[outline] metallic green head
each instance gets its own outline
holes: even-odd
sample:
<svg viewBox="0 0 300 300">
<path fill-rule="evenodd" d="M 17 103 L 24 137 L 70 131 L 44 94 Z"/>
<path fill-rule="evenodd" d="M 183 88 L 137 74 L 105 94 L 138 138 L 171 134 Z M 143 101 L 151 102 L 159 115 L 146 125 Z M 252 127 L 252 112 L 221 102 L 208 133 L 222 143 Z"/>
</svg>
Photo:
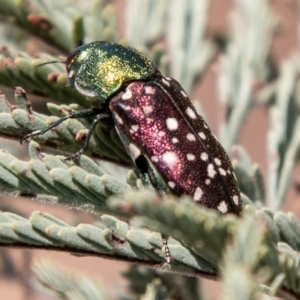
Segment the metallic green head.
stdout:
<svg viewBox="0 0 300 300">
<path fill-rule="evenodd" d="M 75 87 L 80 93 L 88 97 L 97 98 L 102 98 L 106 99 L 120 89 L 125 82 L 150 78 L 156 72 L 156 68 L 152 62 L 142 54 L 136 50 L 130 47 L 112 43 L 97 41 L 79 47 L 67 58 L 66 65 L 70 85 Z"/>
</svg>

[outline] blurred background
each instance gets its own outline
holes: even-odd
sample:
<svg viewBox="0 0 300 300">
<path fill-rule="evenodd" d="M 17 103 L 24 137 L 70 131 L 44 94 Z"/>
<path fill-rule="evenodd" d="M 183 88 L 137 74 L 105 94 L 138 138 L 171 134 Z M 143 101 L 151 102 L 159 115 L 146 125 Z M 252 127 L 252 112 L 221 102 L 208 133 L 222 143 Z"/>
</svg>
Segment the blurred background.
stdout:
<svg viewBox="0 0 300 300">
<path fill-rule="evenodd" d="M 299 44 L 299 1 L 295 0 L 230 0 L 187 0 L 141 1 L 137 0 L 119 1 L 55 1 L 51 4 L 40 1 L 24 1 L 19 12 L 27 16 L 28 23 L 40 25 L 38 32 L 18 21 L 7 1 L 0 2 L 0 43 L 3 59 L 4 47 L 15 53 L 22 51 L 34 56 L 41 51 L 55 56 L 66 55 L 79 44 L 101 39 L 126 43 L 143 51 L 155 61 L 161 71 L 179 81 L 190 96 L 199 112 L 208 122 L 232 158 L 246 166 L 251 178 L 253 172 L 261 172 L 265 183 L 265 198 L 257 197 L 257 202 L 275 209 L 294 212 L 300 218 L 299 192 L 300 186 L 298 159 L 297 121 L 299 106 L 300 95 L 299 84 L 300 65 Z M 75 257 L 69 254 L 12 249 L 0 251 L 0 299 L 57 299 L 51 294 L 46 294 L 38 289 L 32 276 L 32 262 L 48 260 L 74 274 L 81 274 L 88 277 L 111 290 L 116 297 L 126 291 L 126 281 L 121 275 L 127 268 L 128 264 L 89 257 Z M 22 199 L 1 196 L 0 210 L 15 212 L 28 218 L 35 210 L 48 212 L 70 224 L 88 222 L 94 218 L 84 213 Z M 27 14 L 32 10 L 42 10 L 55 26 L 64 28 L 65 32 L 81 30 L 71 24 L 78 24 L 73 20 L 82 18 L 84 25 L 84 34 L 73 34 L 78 40 L 61 36 L 45 43 L 42 32 L 48 29 L 49 23 L 36 17 L 35 13 Z M 24 159 L 28 158 L 26 146 L 20 146 L 18 142 L 0 139 L 0 147 L 8 150 L 18 157 Z M 206 299 L 219 299 L 219 284 L 203 279 L 201 287 Z M 13 101 L 13 82 L 2 80 L 0 71 L 1 90 Z M 36 95 L 30 95 L 35 109 L 46 112 L 44 99 Z M 70 17 L 70 22 L 66 19 L 66 15 Z"/>
</svg>

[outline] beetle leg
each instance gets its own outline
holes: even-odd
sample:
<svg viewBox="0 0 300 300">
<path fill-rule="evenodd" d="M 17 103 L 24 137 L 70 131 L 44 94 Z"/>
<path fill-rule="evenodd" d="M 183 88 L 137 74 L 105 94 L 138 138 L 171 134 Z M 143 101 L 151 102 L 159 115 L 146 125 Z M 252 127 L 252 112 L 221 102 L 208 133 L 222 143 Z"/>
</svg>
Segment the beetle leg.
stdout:
<svg viewBox="0 0 300 300">
<path fill-rule="evenodd" d="M 87 118 L 91 117 L 96 116 L 102 112 L 102 110 L 98 108 L 90 108 L 92 109 L 87 109 L 78 111 L 74 111 L 70 112 L 67 116 L 61 118 L 50 125 L 44 129 L 35 131 L 29 134 L 28 134 L 21 138 L 20 143 L 22 144 L 24 140 L 28 141 L 38 136 L 42 135 L 60 124 L 61 123 L 68 119 Z"/>
<path fill-rule="evenodd" d="M 61 118 L 54 122 L 50 125 L 44 129 L 36 131 L 33 132 L 24 136 L 20 141 L 21 145 L 25 139 L 26 140 L 28 141 L 38 136 L 42 135 L 52 129 L 59 125 L 61 123 L 68 119 L 73 119 L 86 118 L 95 117 L 95 120 L 94 120 L 92 125 L 88 132 L 83 148 L 76 152 L 75 154 L 68 157 L 64 160 L 73 160 L 79 157 L 87 148 L 93 132 L 95 130 L 96 126 L 100 121 L 101 120 L 105 118 L 109 118 L 111 117 L 107 114 L 103 113 L 104 110 L 100 108 L 92 108 L 88 109 L 70 112 L 67 116 Z"/>
<path fill-rule="evenodd" d="M 64 161 L 70 160 L 71 161 L 75 160 L 76 159 L 81 156 L 88 147 L 91 137 L 96 127 L 100 122 L 103 119 L 111 117 L 107 114 L 97 114 L 93 122 L 91 127 L 90 127 L 87 135 L 85 141 L 84 146 L 78 151 L 76 153 L 65 158 Z"/>
</svg>

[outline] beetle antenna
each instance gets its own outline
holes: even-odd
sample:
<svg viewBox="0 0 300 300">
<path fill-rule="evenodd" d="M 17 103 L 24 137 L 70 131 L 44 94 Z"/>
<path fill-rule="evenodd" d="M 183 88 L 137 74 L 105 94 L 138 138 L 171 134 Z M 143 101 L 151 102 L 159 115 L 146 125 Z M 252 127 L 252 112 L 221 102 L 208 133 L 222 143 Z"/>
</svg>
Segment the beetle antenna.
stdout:
<svg viewBox="0 0 300 300">
<path fill-rule="evenodd" d="M 38 67 L 43 66 L 48 64 L 59 63 L 64 63 L 65 65 L 66 61 L 52 60 L 54 61 L 50 61 L 42 63 L 35 65 L 35 67 Z"/>
</svg>

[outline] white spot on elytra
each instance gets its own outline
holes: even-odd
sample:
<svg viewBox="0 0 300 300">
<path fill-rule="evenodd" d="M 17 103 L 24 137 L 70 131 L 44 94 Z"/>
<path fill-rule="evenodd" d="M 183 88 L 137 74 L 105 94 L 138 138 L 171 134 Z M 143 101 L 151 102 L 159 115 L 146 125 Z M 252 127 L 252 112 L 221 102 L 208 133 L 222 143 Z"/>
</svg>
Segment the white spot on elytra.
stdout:
<svg viewBox="0 0 300 300">
<path fill-rule="evenodd" d="M 214 160 L 217 165 L 220 166 L 221 166 L 221 160 L 219 158 L 215 158 Z"/>
<path fill-rule="evenodd" d="M 173 79 L 167 76 L 164 76 L 165 79 L 169 81 L 170 81 L 172 80 Z"/>
<path fill-rule="evenodd" d="M 154 88 L 150 86 L 146 86 L 145 89 L 145 93 L 148 94 L 155 94 L 155 89 Z"/>
<path fill-rule="evenodd" d="M 187 115 L 191 118 L 194 119 L 196 118 L 196 114 L 195 113 L 192 109 L 191 107 L 188 107 L 186 110 Z"/>
<path fill-rule="evenodd" d="M 227 173 L 230 174 L 231 174 L 231 172 L 228 168 Z"/>
<path fill-rule="evenodd" d="M 130 131 L 130 133 L 134 133 L 138 131 L 139 125 L 132 125 Z"/>
<path fill-rule="evenodd" d="M 214 165 L 210 163 L 210 165 L 209 163 L 207 169 L 208 175 L 209 177 L 214 178 L 214 177 L 216 174 L 216 172 L 214 168 Z"/>
<path fill-rule="evenodd" d="M 167 128 L 170 130 L 177 130 L 178 128 L 178 122 L 176 118 L 167 118 L 166 121 Z"/>
<path fill-rule="evenodd" d="M 169 187 L 173 189 L 175 188 L 176 184 L 174 182 L 170 181 L 169 180 L 168 185 Z"/>
<path fill-rule="evenodd" d="M 152 156 L 151 159 L 151 161 L 156 162 L 160 161 L 159 160 L 157 156 Z"/>
<path fill-rule="evenodd" d="M 201 198 L 203 194 L 203 192 L 201 188 L 199 187 L 197 187 L 194 193 L 193 198 L 195 201 L 199 201 Z"/>
<path fill-rule="evenodd" d="M 222 176 L 226 176 L 227 175 L 226 171 L 222 168 L 217 169 L 219 170 L 219 171 Z"/>
<path fill-rule="evenodd" d="M 195 160 L 195 155 L 194 155 L 190 153 L 189 152 L 186 156 L 188 161 L 189 160 L 190 161 Z"/>
<path fill-rule="evenodd" d="M 187 97 L 187 94 L 182 90 L 181 89 L 181 94 L 185 97 Z"/>
<path fill-rule="evenodd" d="M 132 98 L 132 93 L 130 89 L 127 89 L 125 93 L 122 95 L 122 99 L 124 100 L 128 100 Z"/>
<path fill-rule="evenodd" d="M 206 185 L 208 185 L 212 182 L 211 181 L 210 179 L 206 179 L 205 182 Z"/>
<path fill-rule="evenodd" d="M 202 152 L 201 155 L 201 159 L 204 161 L 208 160 L 208 154 L 206 152 Z"/>
<path fill-rule="evenodd" d="M 203 122 L 204 127 L 207 129 L 208 127 L 209 126 L 205 123 L 207 122 Z"/>
<path fill-rule="evenodd" d="M 146 114 L 151 114 L 149 113 L 153 112 L 153 107 L 149 106 L 146 106 L 142 107 L 142 109 L 145 115 Z"/>
<path fill-rule="evenodd" d="M 191 133 L 188 133 L 186 136 L 189 141 L 196 141 L 195 135 Z"/>
<path fill-rule="evenodd" d="M 239 204 L 239 197 L 236 195 L 234 195 L 233 198 L 232 198 L 236 206 L 237 205 Z"/>
<path fill-rule="evenodd" d="M 205 140 L 206 139 L 206 135 L 202 132 L 199 132 L 198 134 L 200 137 L 201 138 Z"/>
<path fill-rule="evenodd" d="M 134 160 L 139 156 L 140 156 L 141 152 L 135 145 L 131 143 L 130 145 L 129 143 L 129 151 L 131 155 Z"/>
<path fill-rule="evenodd" d="M 176 152 L 168 151 L 166 152 L 162 155 L 162 157 L 163 161 L 170 167 L 174 166 L 178 161 L 178 158 L 176 154 L 174 153 Z"/>
<path fill-rule="evenodd" d="M 163 78 L 162 79 L 162 83 L 168 86 L 170 86 L 170 83 L 166 80 Z"/>
<path fill-rule="evenodd" d="M 123 124 L 123 121 L 121 117 L 116 113 L 114 113 L 114 115 L 116 119 L 118 122 L 118 123 Z"/>
<path fill-rule="evenodd" d="M 172 138 L 172 143 L 176 144 L 177 143 L 180 141 L 175 137 Z"/>
<path fill-rule="evenodd" d="M 158 136 L 162 137 L 166 135 L 164 131 L 159 131 L 158 134 Z"/>
<path fill-rule="evenodd" d="M 220 202 L 220 203 L 217 208 L 218 209 L 220 213 L 224 214 L 228 211 L 228 207 L 225 201 L 224 201 Z"/>
</svg>

